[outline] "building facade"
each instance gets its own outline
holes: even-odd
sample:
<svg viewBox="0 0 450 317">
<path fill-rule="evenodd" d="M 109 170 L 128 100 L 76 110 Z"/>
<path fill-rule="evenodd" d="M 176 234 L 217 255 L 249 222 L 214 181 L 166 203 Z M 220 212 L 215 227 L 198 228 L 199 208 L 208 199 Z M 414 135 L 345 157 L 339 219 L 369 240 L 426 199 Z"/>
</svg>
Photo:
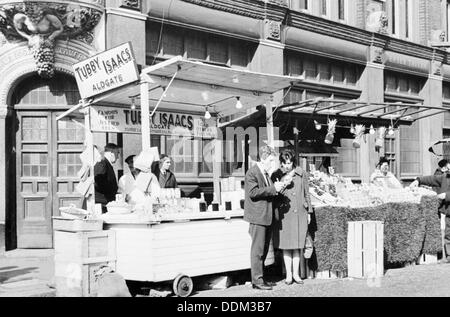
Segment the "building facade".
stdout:
<svg viewBox="0 0 450 317">
<path fill-rule="evenodd" d="M 0 151 L 0 250 L 19 248 L 52 248 L 51 216 L 57 214 L 60 206 L 80 203 L 81 199 L 75 190 L 84 138 L 82 120 L 77 114 L 57 122 L 55 116 L 79 102 L 79 95 L 72 71 L 72 64 L 130 40 L 138 63 L 144 68 L 177 55 L 222 66 L 272 74 L 301 76 L 305 79 L 289 91 L 275 94 L 274 104 L 321 97 L 372 102 L 403 102 L 450 107 L 450 64 L 444 43 L 449 40 L 449 1 L 431 0 L 143 0 L 24 1 L 0 0 L 0 28 L 1 34 L 0 63 L 0 136 L 5 145 Z M 331 161 L 337 172 L 359 181 L 367 181 L 380 155 L 386 155 L 392 162 L 391 167 L 398 177 L 406 182 L 419 175 L 432 173 L 439 159 L 426 151 L 433 142 L 443 137 L 450 137 L 450 115 L 442 113 L 396 129 L 395 134 L 386 138 L 384 147 L 379 153 L 374 150 L 374 136 L 368 135 L 358 150 L 352 147 L 352 139 L 342 138 Z M 212 169 L 207 163 L 192 158 L 201 156 L 210 141 L 199 138 L 189 139 L 173 169 L 186 195 L 197 195 L 199 191 L 212 192 Z M 140 141 L 133 136 L 109 134 L 95 134 L 95 144 L 102 148 L 106 142 L 115 142 L 122 146 L 124 157 L 137 151 Z M 164 135 L 152 135 L 152 145 L 159 147 L 161 153 L 170 153 L 175 141 Z M 244 176 L 244 163 L 224 164 L 223 175 Z M 223 122 L 240 115 L 232 110 L 230 116 L 219 118 Z M 311 162 L 319 163 L 321 158 L 310 155 Z M 123 162 L 116 167 L 119 173 L 125 168 Z M 224 147 L 235 148 L 239 146 L 231 142 Z M 204 109 L 200 109 L 195 115 L 203 116 Z"/>
</svg>

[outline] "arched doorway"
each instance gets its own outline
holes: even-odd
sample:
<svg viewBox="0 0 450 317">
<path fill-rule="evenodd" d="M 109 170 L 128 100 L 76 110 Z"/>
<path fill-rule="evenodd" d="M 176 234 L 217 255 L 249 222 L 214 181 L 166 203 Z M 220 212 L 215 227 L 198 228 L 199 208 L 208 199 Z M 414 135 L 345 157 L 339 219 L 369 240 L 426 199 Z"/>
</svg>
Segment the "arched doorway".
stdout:
<svg viewBox="0 0 450 317">
<path fill-rule="evenodd" d="M 69 76 L 58 73 L 53 79 L 46 80 L 36 76 L 31 76 L 23 80 L 17 85 L 12 98 L 16 116 L 15 138 L 16 158 L 15 183 L 10 186 L 16 186 L 16 212 L 17 248 L 52 248 L 52 216 L 59 215 L 59 207 L 73 204 L 81 206 L 81 197 L 75 190 L 78 180 L 77 173 L 81 167 L 79 155 L 82 151 L 84 138 L 83 119 L 80 114 L 75 113 L 71 116 L 59 121 L 54 120 L 63 111 L 78 103 L 80 98 L 75 80 Z"/>
</svg>

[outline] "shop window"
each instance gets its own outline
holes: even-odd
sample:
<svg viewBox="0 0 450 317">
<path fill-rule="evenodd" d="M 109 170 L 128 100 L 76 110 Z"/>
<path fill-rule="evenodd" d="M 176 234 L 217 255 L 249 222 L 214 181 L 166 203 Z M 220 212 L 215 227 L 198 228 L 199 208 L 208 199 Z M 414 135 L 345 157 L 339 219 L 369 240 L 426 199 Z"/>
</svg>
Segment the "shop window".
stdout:
<svg viewBox="0 0 450 317">
<path fill-rule="evenodd" d="M 354 148 L 352 144 L 353 140 L 351 139 L 341 139 L 341 146 L 337 148 L 339 155 L 335 162 L 335 172 L 344 176 L 351 177 L 355 177 L 359 176 L 359 150 Z"/>
<path fill-rule="evenodd" d="M 201 147 L 199 153 L 199 173 L 202 174 L 212 174 L 213 172 L 213 158 L 214 160 L 213 153 L 214 153 L 213 148 L 214 144 L 214 140 L 210 139 L 212 140 L 201 140 Z"/>
<path fill-rule="evenodd" d="M 336 83 L 343 83 L 344 81 L 344 68 L 339 65 L 337 65 L 333 64 L 331 68 L 332 75 L 333 77 L 333 81 Z"/>
<path fill-rule="evenodd" d="M 184 41 L 182 35 L 178 33 L 172 32 L 174 33 L 165 33 L 162 38 L 162 44 L 163 54 L 166 55 L 176 56 L 179 55 L 183 55 L 184 49 Z M 195 50 L 194 53 L 195 55 Z"/>
<path fill-rule="evenodd" d="M 196 33 L 192 33 L 194 34 L 189 35 L 185 38 L 185 42 L 187 55 L 188 58 L 203 60 L 206 60 L 206 43 L 205 39 L 198 34 Z"/>
<path fill-rule="evenodd" d="M 345 13 L 345 0 L 338 0 L 338 19 L 342 21 L 345 21 L 346 18 Z"/>
<path fill-rule="evenodd" d="M 444 143 L 442 148 L 443 152 L 444 159 L 450 160 L 450 144 L 448 143 Z M 443 132 L 443 138 L 450 138 L 450 129 L 444 129 Z M 437 154 L 437 151 L 436 152 Z"/>
<path fill-rule="evenodd" d="M 218 40 L 214 40 L 208 43 L 208 52 L 209 60 L 215 62 L 224 64 L 228 64 L 228 49 L 227 44 L 222 41 Z"/>
<path fill-rule="evenodd" d="M 408 95 L 413 95 L 417 96 L 422 88 L 425 82 L 423 78 L 416 76 L 408 75 L 386 71 L 385 74 L 385 92 L 391 92 L 398 93 Z"/>
<path fill-rule="evenodd" d="M 291 0 L 290 2 L 290 6 L 291 10 L 308 10 L 308 0 Z"/>
<path fill-rule="evenodd" d="M 22 153 L 22 177 L 48 177 L 48 153 Z"/>
<path fill-rule="evenodd" d="M 384 155 L 389 162 L 390 170 L 394 175 L 397 175 L 396 160 L 396 141 L 395 136 L 391 136 L 387 135 L 386 134 L 385 143 Z"/>
<path fill-rule="evenodd" d="M 320 80 L 325 81 L 330 81 L 331 77 L 330 64 L 328 63 L 322 62 L 318 64 L 318 65 Z"/>
<path fill-rule="evenodd" d="M 286 66 L 287 66 L 286 74 L 292 76 L 298 76 L 303 75 L 303 70 L 301 60 L 297 57 L 292 56 L 287 58 Z"/>
<path fill-rule="evenodd" d="M 230 48 L 230 62 L 232 66 L 236 66 L 246 68 L 248 65 L 249 60 L 248 55 L 248 49 L 246 44 L 245 43 L 234 41 L 236 42 L 233 42 Z"/>
<path fill-rule="evenodd" d="M 192 175 L 195 171 L 194 170 L 194 161 L 195 163 L 194 154 L 194 139 L 180 136 L 166 136 L 166 154 L 172 158 L 173 164 L 173 172 L 176 174 L 188 174 Z"/>
<path fill-rule="evenodd" d="M 400 126 L 400 176 L 418 176 L 421 172 L 421 160 L 420 143 L 419 122 L 415 122 L 412 126 Z"/>
<path fill-rule="evenodd" d="M 317 73 L 316 64 L 314 61 L 310 60 L 306 59 L 308 60 L 304 60 L 303 64 L 305 72 L 305 77 L 308 79 L 317 79 Z"/>
</svg>

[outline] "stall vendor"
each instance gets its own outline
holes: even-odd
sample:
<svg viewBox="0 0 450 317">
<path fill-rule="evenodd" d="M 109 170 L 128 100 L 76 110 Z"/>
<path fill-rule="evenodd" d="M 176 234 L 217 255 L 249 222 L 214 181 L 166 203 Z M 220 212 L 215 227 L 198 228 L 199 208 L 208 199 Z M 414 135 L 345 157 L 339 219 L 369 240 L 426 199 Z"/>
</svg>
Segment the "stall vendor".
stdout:
<svg viewBox="0 0 450 317">
<path fill-rule="evenodd" d="M 125 195 L 125 197 L 130 194 L 133 189 L 134 189 L 136 177 L 138 176 L 139 172 L 139 170 L 134 167 L 134 159 L 137 155 L 129 155 L 125 160 L 125 161 L 128 165 L 129 169 L 129 173 L 125 173 L 119 180 L 118 189 L 118 193 Z"/>
<path fill-rule="evenodd" d="M 127 195 L 127 199 L 128 203 L 135 205 L 140 204 L 145 204 L 146 197 L 152 196 L 158 196 L 160 187 L 157 179 L 155 175 L 151 172 L 151 168 L 152 164 L 157 158 L 152 151 L 142 151 L 138 156 L 133 159 L 133 166 L 135 170 L 136 178 L 134 182 L 133 187 Z"/>
<path fill-rule="evenodd" d="M 370 177 L 370 182 L 378 186 L 395 189 L 403 188 L 401 182 L 396 178 L 394 174 L 389 171 L 389 161 L 385 157 L 381 157 L 378 164 L 376 169 Z"/>
<path fill-rule="evenodd" d="M 160 158 L 158 166 L 155 166 L 154 170 L 154 174 L 155 174 L 158 180 L 159 184 L 161 188 L 176 188 L 178 187 L 177 182 L 175 176 L 170 170 L 171 162 L 171 158 L 165 154 L 162 154 Z"/>
</svg>

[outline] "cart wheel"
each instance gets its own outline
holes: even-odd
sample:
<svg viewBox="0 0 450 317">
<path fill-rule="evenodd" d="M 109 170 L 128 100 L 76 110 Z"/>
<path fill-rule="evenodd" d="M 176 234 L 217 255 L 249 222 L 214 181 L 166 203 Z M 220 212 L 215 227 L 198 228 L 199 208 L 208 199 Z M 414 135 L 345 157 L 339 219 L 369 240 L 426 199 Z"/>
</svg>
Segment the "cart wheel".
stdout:
<svg viewBox="0 0 450 317">
<path fill-rule="evenodd" d="M 173 283 L 173 290 L 175 294 L 176 295 L 180 297 L 186 297 L 190 295 L 193 289 L 193 282 L 191 278 L 189 276 L 180 274 L 175 279 Z"/>
</svg>

